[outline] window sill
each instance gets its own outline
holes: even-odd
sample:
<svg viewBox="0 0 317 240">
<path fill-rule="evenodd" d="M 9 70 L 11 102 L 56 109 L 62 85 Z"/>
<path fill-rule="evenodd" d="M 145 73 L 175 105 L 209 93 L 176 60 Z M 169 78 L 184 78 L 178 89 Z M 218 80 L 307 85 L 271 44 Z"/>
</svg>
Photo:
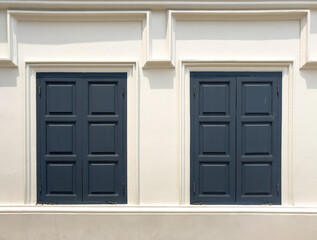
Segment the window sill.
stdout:
<svg viewBox="0 0 317 240">
<path fill-rule="evenodd" d="M 317 214 L 317 206 L 300 206 L 302 207 L 286 206 L 252 205 L 246 206 L 241 205 L 229 206 L 220 205 L 214 206 L 207 205 L 203 206 L 184 206 L 162 205 L 150 206 L 116 205 L 0 205 L 0 214 L 13 213 L 11 214 L 26 213 L 30 214 L 45 213 L 69 213 L 88 214 L 92 213 L 109 214 L 177 214 L 175 215 L 182 214 L 188 215 L 193 214 Z"/>
</svg>

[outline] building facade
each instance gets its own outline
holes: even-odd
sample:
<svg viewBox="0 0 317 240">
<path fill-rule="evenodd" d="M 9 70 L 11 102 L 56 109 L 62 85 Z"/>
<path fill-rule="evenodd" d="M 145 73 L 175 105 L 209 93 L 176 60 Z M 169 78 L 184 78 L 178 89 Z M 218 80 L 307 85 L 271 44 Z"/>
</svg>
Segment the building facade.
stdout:
<svg viewBox="0 0 317 240">
<path fill-rule="evenodd" d="M 254 239 L 317 239 L 317 209 L 317 126 L 313 127 L 317 117 L 317 2 L 288 0 L 220 1 L 215 0 L 187 1 L 60 1 L 52 0 L 30 1 L 0 1 L 0 164 L 0 239 Z"/>
</svg>

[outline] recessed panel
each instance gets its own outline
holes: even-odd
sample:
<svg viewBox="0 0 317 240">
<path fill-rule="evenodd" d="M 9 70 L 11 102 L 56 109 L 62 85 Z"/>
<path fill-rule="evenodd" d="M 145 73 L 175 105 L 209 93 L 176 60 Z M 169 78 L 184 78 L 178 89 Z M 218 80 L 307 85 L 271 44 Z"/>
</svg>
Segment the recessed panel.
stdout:
<svg viewBox="0 0 317 240">
<path fill-rule="evenodd" d="M 246 164 L 246 163 L 242 165 L 242 177 L 243 175 L 242 184 L 243 184 L 242 189 L 242 194 L 245 195 L 268 195 L 272 193 L 271 187 L 272 185 L 272 167 L 271 163 L 258 163 Z"/>
<path fill-rule="evenodd" d="M 244 132 L 243 136 L 244 140 L 243 142 L 244 146 L 244 153 L 245 155 L 252 154 L 257 154 L 255 155 L 261 154 L 268 155 L 272 153 L 272 127 L 271 123 L 264 123 L 262 124 L 258 123 L 250 124 L 244 124 L 243 126 Z"/>
<path fill-rule="evenodd" d="M 244 114 L 261 114 L 268 115 L 272 113 L 272 87 L 271 83 L 249 83 L 243 85 L 244 90 L 245 94 L 244 105 Z"/>
<path fill-rule="evenodd" d="M 89 192 L 92 194 L 107 194 L 116 193 L 117 177 L 117 165 L 113 163 L 91 163 L 89 167 Z"/>
<path fill-rule="evenodd" d="M 229 85 L 227 84 L 213 83 L 209 83 L 207 84 L 202 84 L 201 87 L 201 110 L 202 114 L 213 115 L 227 115 L 229 111 Z"/>
<path fill-rule="evenodd" d="M 107 124 L 98 123 L 94 123 L 89 125 L 89 153 L 92 154 L 115 154 L 116 152 L 117 133 L 116 129 L 117 125 L 115 123 Z"/>
<path fill-rule="evenodd" d="M 47 114 L 73 114 L 74 110 L 74 91 L 75 85 L 72 83 L 51 83 L 47 84 Z"/>
<path fill-rule="evenodd" d="M 50 123 L 48 124 L 47 125 L 47 154 L 73 154 L 74 152 L 74 141 L 75 133 L 74 124 L 72 123 Z"/>
<path fill-rule="evenodd" d="M 89 113 L 92 114 L 116 114 L 116 92 L 117 86 L 114 84 L 93 83 L 89 85 Z"/>
<path fill-rule="evenodd" d="M 47 166 L 47 193 L 50 194 L 73 194 L 74 190 L 75 173 L 74 164 L 70 163 L 64 164 L 66 163 L 48 163 Z"/>
<path fill-rule="evenodd" d="M 228 154 L 229 148 L 229 125 L 227 124 L 202 124 L 201 127 L 201 141 L 202 141 L 200 145 L 202 149 L 202 154 Z"/>
<path fill-rule="evenodd" d="M 214 163 L 212 164 L 208 163 L 204 163 L 200 165 L 201 187 L 201 194 L 221 194 L 221 195 L 230 193 L 229 192 L 229 165 L 226 163 Z"/>
</svg>

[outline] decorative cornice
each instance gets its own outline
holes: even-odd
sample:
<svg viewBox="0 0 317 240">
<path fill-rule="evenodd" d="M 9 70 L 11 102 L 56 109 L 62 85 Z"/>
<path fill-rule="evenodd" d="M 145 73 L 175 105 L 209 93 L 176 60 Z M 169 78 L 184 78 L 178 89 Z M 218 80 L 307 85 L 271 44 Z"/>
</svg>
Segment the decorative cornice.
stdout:
<svg viewBox="0 0 317 240">
<path fill-rule="evenodd" d="M 190 9 L 195 10 L 199 9 L 220 10 L 229 9 L 233 10 L 250 9 L 254 10 L 259 9 L 300 9 L 317 8 L 317 2 L 314 0 L 239 0 L 201 0 L 197 1 L 189 0 L 157 0 L 153 1 L 149 0 L 118 0 L 114 1 L 100 0 L 94 0 L 90 1 L 86 0 L 63 0 L 65 1 L 57 0 L 0 0 L 0 8 L 6 9 L 23 8 L 27 10 L 33 9 L 41 10 L 45 9 L 82 10 L 92 10 L 123 9 L 149 9 L 154 10 L 161 9 L 159 10 L 178 9 Z"/>
<path fill-rule="evenodd" d="M 18 67 L 18 51 L 17 22 L 20 21 L 35 21 L 33 22 L 42 21 L 48 22 L 53 21 L 68 21 L 72 22 L 87 21 L 98 21 L 103 22 L 112 21 L 133 22 L 138 21 L 142 22 L 144 26 L 143 31 L 142 44 L 145 46 L 144 51 L 145 56 L 148 56 L 148 37 L 147 39 L 149 12 L 147 11 L 36 11 L 14 10 L 7 10 L 7 34 L 9 53 L 9 57 L 0 59 L 0 67 Z"/>
<path fill-rule="evenodd" d="M 16 68 L 17 66 L 11 59 L 7 58 L 0 58 L 0 67 L 3 68 Z"/>
<path fill-rule="evenodd" d="M 307 61 L 301 68 L 301 70 L 317 70 L 317 60 L 315 61 Z"/>
<path fill-rule="evenodd" d="M 90 22 L 96 22 L 116 21 L 116 22 L 120 21 L 125 22 L 138 21 L 142 21 L 147 17 L 148 11 L 36 11 L 14 10 L 8 10 L 8 15 L 14 18 L 19 21 L 32 21 L 36 22 L 41 21 L 49 22 L 52 21 L 57 22 L 55 21 L 66 22 L 68 21 L 73 22 L 83 22 L 81 21 Z"/>
<path fill-rule="evenodd" d="M 175 54 L 175 30 L 177 21 L 254 21 L 258 20 L 263 21 L 276 21 L 297 20 L 301 23 L 300 42 L 300 65 L 301 69 L 317 69 L 317 62 L 309 58 L 309 41 L 310 19 L 310 10 L 271 10 L 233 11 L 185 10 L 169 10 L 167 13 L 167 18 L 166 42 L 168 51 L 166 59 L 158 59 L 151 55 L 152 49 L 150 31 L 151 11 L 43 11 L 7 10 L 7 35 L 9 51 L 9 57 L 0 59 L 0 67 L 17 67 L 18 63 L 18 52 L 17 21 L 70 21 L 74 22 L 79 21 L 120 21 L 124 22 L 139 21 L 142 23 L 142 55 L 141 64 L 145 69 L 158 68 L 174 68 L 176 63 Z"/>
<path fill-rule="evenodd" d="M 205 11 L 177 11 L 171 10 L 169 15 L 174 21 L 272 21 L 299 20 L 301 25 L 300 40 L 300 67 L 307 66 L 306 69 L 317 66 L 317 61 L 313 61 L 309 59 L 309 41 L 310 19 L 310 10 L 267 10 L 245 11 Z M 172 43 L 169 45 L 173 48 L 175 45 L 172 38 Z M 175 23 L 170 25 L 172 29 L 169 30 L 172 32 Z M 306 65 L 307 62 L 310 62 L 309 66 Z M 174 50 L 171 50 L 173 55 Z"/>
<path fill-rule="evenodd" d="M 164 68 L 168 69 L 169 68 L 173 68 L 175 67 L 171 61 L 172 60 L 148 60 L 150 61 L 146 61 L 145 65 L 142 67 L 145 69 L 155 69 Z"/>
</svg>

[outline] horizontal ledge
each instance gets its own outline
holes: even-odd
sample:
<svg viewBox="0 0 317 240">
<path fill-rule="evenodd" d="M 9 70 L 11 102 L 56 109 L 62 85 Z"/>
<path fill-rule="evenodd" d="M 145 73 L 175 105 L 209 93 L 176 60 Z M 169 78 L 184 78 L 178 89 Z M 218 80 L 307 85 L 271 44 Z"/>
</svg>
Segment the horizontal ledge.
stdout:
<svg viewBox="0 0 317 240">
<path fill-rule="evenodd" d="M 1 59 L 0 57 L 0 68 L 17 68 L 18 66 L 10 60 L 8 59 Z"/>
<path fill-rule="evenodd" d="M 300 69 L 301 70 L 317 70 L 317 61 L 309 61 L 305 63 Z"/>
<path fill-rule="evenodd" d="M 26 11 L 12 10 L 8 10 L 9 14 L 14 17 L 18 20 L 31 21 L 76 21 L 80 22 L 93 21 L 142 21 L 147 15 L 147 11 Z"/>
<path fill-rule="evenodd" d="M 0 7 L 5 8 L 21 7 L 40 8 L 40 9 L 47 8 L 55 8 L 63 6 L 63 8 L 82 8 L 86 9 L 89 8 L 93 9 L 100 8 L 124 8 L 126 9 L 139 7 L 140 8 L 157 8 L 162 9 L 175 8 L 179 7 L 183 9 L 190 8 L 197 8 L 195 9 L 205 8 L 209 7 L 214 9 L 219 8 L 221 9 L 226 8 L 232 8 L 236 9 L 241 8 L 252 8 L 250 9 L 259 8 L 294 8 L 313 7 L 317 7 L 317 3 L 313 0 L 299 1 L 272 1 L 258 0 L 254 2 L 246 1 L 222 1 L 218 0 L 206 1 L 202 0 L 198 1 L 190 1 L 186 0 L 182 1 L 169 0 L 155 1 L 147 0 L 149 1 L 129 1 L 125 0 L 113 1 L 102 1 L 98 0 L 92 1 L 69 1 L 52 0 L 48 1 L 20 0 L 8 0 L 6 1 L 4 0 L 0 2 Z"/>
<path fill-rule="evenodd" d="M 259 20 L 269 21 L 276 20 L 299 20 L 308 15 L 309 11 L 307 10 L 267 10 L 245 11 L 236 10 L 234 11 L 207 11 L 209 10 L 197 11 L 194 10 L 190 11 L 178 11 L 170 10 L 171 13 L 175 20 L 182 21 L 211 21 L 215 20 L 216 21 L 221 20 L 225 21 L 242 20 L 242 21 Z"/>
<path fill-rule="evenodd" d="M 188 60 L 180 60 L 180 63 L 186 66 L 187 67 L 204 67 L 208 66 L 219 67 L 226 67 L 230 66 L 235 67 L 251 67 L 249 66 L 255 67 L 259 66 L 261 67 L 265 66 L 284 67 L 288 67 L 295 62 L 293 61 L 295 60 L 198 60 L 194 59 L 192 60 L 186 59 Z M 246 71 L 243 69 L 241 69 L 241 71 Z"/>
<path fill-rule="evenodd" d="M 165 68 L 170 69 L 176 68 L 175 67 L 171 61 L 169 60 L 150 60 L 148 61 L 144 64 L 143 69 L 160 69 L 162 68 L 167 69 Z"/>
<path fill-rule="evenodd" d="M 0 214 L 15 214 L 19 213 L 23 214 L 28 213 L 28 214 L 45 213 L 76 213 L 89 214 L 93 213 L 116 214 L 189 214 L 260 214 L 310 214 L 317 215 L 317 207 L 292 207 L 270 206 L 248 206 L 250 207 L 242 206 L 190 206 L 186 207 L 170 206 L 137 206 L 115 205 L 110 206 L 82 205 L 71 206 L 63 205 L 38 205 L 36 206 L 0 206 Z"/>
<path fill-rule="evenodd" d="M 210 63 L 225 64 L 232 63 L 236 64 L 243 63 L 241 64 L 250 63 L 259 63 L 264 64 L 268 63 L 268 64 L 272 63 L 285 64 L 289 64 L 294 62 L 294 60 L 287 59 L 273 60 L 262 60 L 250 59 L 246 60 L 232 59 L 225 60 L 209 59 L 181 59 L 178 61 L 181 61 L 183 63 Z"/>
<path fill-rule="evenodd" d="M 132 67 L 136 65 L 138 61 L 131 61 L 133 62 L 127 61 L 117 61 L 119 62 L 113 61 L 64 61 L 26 61 L 25 64 L 33 68 L 67 68 L 88 67 L 97 67 L 95 68 L 101 67 L 101 68 L 105 66 L 118 67 L 122 68 L 127 67 Z"/>
</svg>

